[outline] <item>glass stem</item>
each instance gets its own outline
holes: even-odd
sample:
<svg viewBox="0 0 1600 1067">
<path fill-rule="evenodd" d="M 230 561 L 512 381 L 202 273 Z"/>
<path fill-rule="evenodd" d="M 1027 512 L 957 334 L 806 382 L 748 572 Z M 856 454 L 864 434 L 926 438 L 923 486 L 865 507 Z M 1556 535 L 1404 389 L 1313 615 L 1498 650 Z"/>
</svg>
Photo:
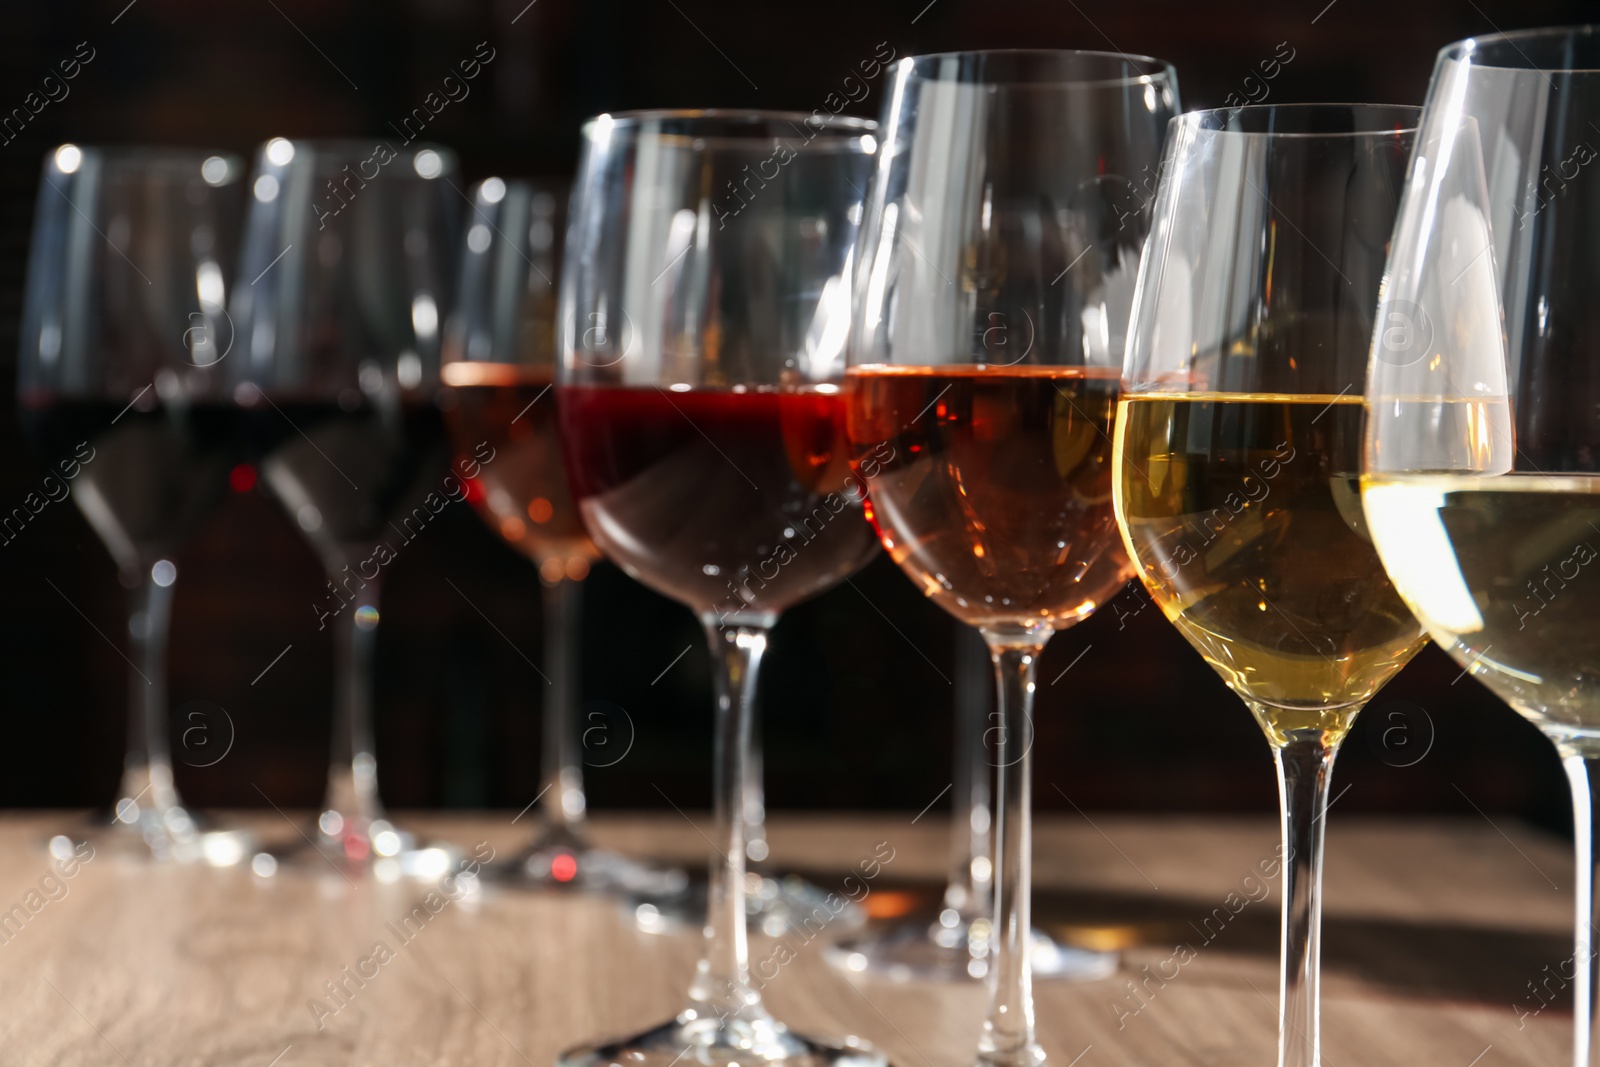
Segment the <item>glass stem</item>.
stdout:
<svg viewBox="0 0 1600 1067">
<path fill-rule="evenodd" d="M 166 657 L 174 584 L 158 585 L 151 576 L 151 568 L 145 567 L 130 595 L 128 629 L 130 646 L 129 717 L 124 771 L 116 808 L 118 817 L 127 822 L 137 821 L 139 811 L 163 812 L 180 805 L 174 783 L 168 740 Z"/>
<path fill-rule="evenodd" d="M 955 718 L 954 726 L 955 750 L 949 871 L 943 906 L 969 922 L 986 914 L 991 909 L 992 843 L 990 834 L 993 781 L 984 741 L 989 707 L 988 694 L 992 669 L 984 640 L 964 625 L 957 636 L 954 688 Z M 976 870 L 974 860 L 990 861 L 983 871 Z"/>
<path fill-rule="evenodd" d="M 586 808 L 582 770 L 578 754 L 578 739 L 582 726 L 578 719 L 580 711 L 577 699 L 577 638 L 581 588 L 578 582 L 563 578 L 543 584 L 545 670 L 548 674 L 549 688 L 543 711 L 543 737 L 540 786 L 547 828 L 571 839 L 582 834 Z"/>
<path fill-rule="evenodd" d="M 767 858 L 768 850 L 765 834 L 764 763 L 763 756 L 762 721 L 758 707 L 752 707 L 751 740 L 745 772 L 746 776 L 742 806 L 742 816 L 745 826 L 745 846 L 747 859 L 753 863 L 759 863 Z"/>
<path fill-rule="evenodd" d="M 749 979 L 745 881 L 746 847 L 743 809 L 759 666 L 767 644 L 767 628 L 760 626 L 719 626 L 713 619 L 704 620 L 712 657 L 716 694 L 714 773 L 714 850 L 711 856 L 708 912 L 703 954 L 690 990 L 690 1012 L 724 1021 L 759 1021 L 768 1017 Z"/>
<path fill-rule="evenodd" d="M 366 579 L 344 574 L 339 588 L 352 598 L 338 614 L 335 624 L 336 678 L 333 739 L 324 811 L 338 812 L 347 828 L 353 818 L 363 830 L 373 820 L 384 817 L 378 794 L 372 723 L 372 687 L 381 578 Z"/>
<path fill-rule="evenodd" d="M 1281 799 L 1283 884 L 1281 930 L 1279 1067 L 1317 1067 L 1320 1063 L 1320 941 L 1322 868 L 1329 787 L 1337 747 L 1328 743 L 1322 730 L 1288 731 L 1289 742 L 1274 749 Z"/>
<path fill-rule="evenodd" d="M 1557 742 L 1572 794 L 1576 859 L 1574 930 L 1574 955 L 1562 977 L 1574 979 L 1573 1067 L 1590 1067 L 1595 983 L 1594 979 L 1595 963 L 1594 932 L 1596 919 L 1593 894 L 1595 789 L 1600 768 L 1600 756 L 1586 756 Z"/>
<path fill-rule="evenodd" d="M 1033 735 L 1031 714 L 1037 659 L 1050 635 L 1028 637 L 1026 644 L 1009 635 L 986 632 L 996 676 L 998 699 L 998 728 L 987 731 L 986 738 L 995 742 L 992 752 L 999 802 L 996 831 L 1000 853 L 993 880 L 994 922 L 991 938 L 991 965 L 988 973 L 989 1009 L 978 1047 L 978 1063 L 995 1067 L 1032 1067 L 1043 1062 L 1044 1054 L 1035 1037 L 1031 963 L 1031 754 Z"/>
</svg>

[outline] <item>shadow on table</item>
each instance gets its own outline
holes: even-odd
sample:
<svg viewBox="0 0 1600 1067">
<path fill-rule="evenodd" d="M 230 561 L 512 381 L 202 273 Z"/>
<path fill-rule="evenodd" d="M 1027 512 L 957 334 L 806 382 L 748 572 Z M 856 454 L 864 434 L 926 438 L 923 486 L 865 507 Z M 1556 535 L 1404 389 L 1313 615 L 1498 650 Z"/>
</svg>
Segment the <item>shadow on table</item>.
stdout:
<svg viewBox="0 0 1600 1067">
<path fill-rule="evenodd" d="M 1405 997 L 1499 1004 L 1536 1012 L 1542 1003 L 1552 1012 L 1570 1012 L 1571 993 L 1560 972 L 1571 974 L 1572 942 L 1565 935 L 1458 923 L 1368 918 L 1324 915 L 1322 959 L 1327 974 L 1346 976 L 1378 991 Z M 1035 889 L 1034 923 L 1063 941 L 1091 948 L 1138 950 L 1139 967 L 1120 971 L 1123 981 L 1176 956 L 1183 945 L 1199 954 L 1214 952 L 1275 962 L 1279 949 L 1279 911 L 1276 899 L 1186 897 L 1151 893 L 1107 893 L 1077 890 Z M 922 914 L 933 919 L 943 887 L 926 883 L 877 884 L 865 902 L 875 922 Z M 799 872 L 825 885 L 829 877 L 825 872 Z"/>
</svg>

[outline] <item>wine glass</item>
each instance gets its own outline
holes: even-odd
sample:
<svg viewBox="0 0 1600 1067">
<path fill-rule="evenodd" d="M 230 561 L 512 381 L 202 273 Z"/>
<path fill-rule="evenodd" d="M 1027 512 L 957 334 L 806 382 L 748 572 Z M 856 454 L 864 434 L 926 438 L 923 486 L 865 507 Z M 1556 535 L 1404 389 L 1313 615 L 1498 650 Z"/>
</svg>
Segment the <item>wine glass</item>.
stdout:
<svg viewBox="0 0 1600 1067">
<path fill-rule="evenodd" d="M 326 796 L 316 829 L 317 849 L 341 865 L 376 866 L 378 877 L 442 874 L 445 858 L 387 820 L 378 793 L 372 729 L 372 674 L 382 582 L 388 565 L 428 531 L 436 515 L 466 494 L 460 479 L 446 468 L 441 415 L 435 403 L 441 323 L 455 287 L 460 195 L 451 186 L 457 163 L 449 149 L 382 142 L 279 139 L 268 140 L 258 154 L 232 312 L 238 340 L 230 371 L 264 481 L 305 535 L 327 570 L 327 585 L 306 611 L 306 638 L 329 627 L 335 632 L 336 676 L 333 741 Z"/>
<path fill-rule="evenodd" d="M 600 115 L 586 123 L 561 281 L 559 417 L 571 487 L 586 525 L 603 553 L 630 575 L 691 608 L 702 621 L 712 655 L 717 696 L 713 852 L 703 953 L 683 1011 L 672 1020 L 637 1035 L 565 1052 L 561 1064 L 666 1067 L 684 1056 L 696 1062 L 882 1065 L 883 1057 L 853 1037 L 834 1045 L 793 1034 L 765 1008 L 748 960 L 743 802 L 757 675 L 770 630 L 784 609 L 845 579 L 876 550 L 847 461 L 840 387 L 849 305 L 848 276 L 861 196 L 876 143 L 874 122 L 773 112 L 657 111 Z"/>
<path fill-rule="evenodd" d="M 687 882 L 681 870 L 657 871 L 590 843 L 585 824 L 586 803 L 578 741 L 586 726 L 579 716 L 577 648 L 581 587 L 598 555 L 569 492 L 558 434 L 554 386 L 560 205 L 553 189 L 491 176 L 472 188 L 455 309 L 446 325 L 440 396 L 457 465 L 480 470 L 466 481 L 468 499 L 489 527 L 536 564 L 541 578 L 545 651 L 540 679 L 545 684 L 541 780 L 542 820 L 529 846 L 497 870 L 502 876 L 534 886 L 582 891 L 669 892 Z M 496 458 L 488 464 L 476 463 L 484 448 Z"/>
<path fill-rule="evenodd" d="M 175 553 L 223 495 L 234 456 L 235 425 L 217 367 L 232 340 L 224 309 L 238 234 L 243 172 L 241 161 L 224 153 L 166 148 L 109 148 L 62 144 L 46 158 L 37 201 L 20 337 L 19 414 L 24 432 L 51 469 L 44 492 L 54 501 L 69 494 L 111 554 L 128 597 L 129 717 L 124 770 L 109 830 L 96 841 L 157 858 L 235 864 L 249 854 L 249 834 L 200 830 L 175 789 L 168 739 L 166 667 L 169 622 L 178 571 Z"/>
<path fill-rule="evenodd" d="M 963 624 L 959 629 L 952 678 L 955 706 L 952 810 L 947 882 L 934 920 L 921 916 L 907 917 L 859 937 L 842 938 L 825 946 L 827 962 L 848 972 L 869 972 L 896 981 L 930 981 L 953 982 L 984 979 L 988 974 L 992 924 L 993 849 L 992 834 L 994 767 L 984 740 L 990 724 L 992 666 L 987 645 L 978 632 Z M 1035 927 L 1030 957 L 1032 977 L 1088 981 L 1113 973 L 1117 961 L 1114 953 L 1088 952 L 1060 944 Z"/>
<path fill-rule="evenodd" d="M 1361 498 L 1377 549 L 1401 597 L 1447 654 L 1550 738 L 1560 755 L 1572 793 L 1576 843 L 1573 1065 L 1591 1065 L 1595 954 L 1593 901 L 1595 760 L 1600 754 L 1600 638 L 1593 562 L 1600 543 L 1600 379 L 1593 360 L 1600 333 L 1592 284 L 1600 268 L 1600 189 L 1594 187 L 1595 123 L 1600 122 L 1600 29 L 1586 27 L 1537 30 L 1460 41 L 1440 51 L 1401 202 L 1373 333 L 1367 380 L 1368 415 Z"/>
<path fill-rule="evenodd" d="M 1280 989 L 1279 1067 L 1319 1065 L 1318 967 L 1323 832 L 1333 760 L 1358 711 L 1422 646 L 1423 632 L 1386 577 L 1362 516 L 1358 493 L 1364 367 L 1383 263 L 1418 115 L 1416 108 L 1363 105 L 1285 105 L 1193 112 L 1172 122 L 1149 244 L 1140 270 L 1115 433 L 1114 483 L 1117 520 L 1141 579 L 1166 616 L 1248 707 L 1272 745 L 1282 804 L 1283 908 Z"/>
<path fill-rule="evenodd" d="M 929 55 L 900 61 L 888 94 L 882 148 L 863 223 L 848 377 L 849 431 L 857 469 L 869 484 L 869 514 L 891 556 L 932 600 L 985 637 L 998 684 L 998 725 L 985 732 L 997 784 L 994 914 L 988 963 L 989 1011 L 978 1046 L 979 1063 L 1017 1067 L 1043 1062 L 1033 1025 L 1031 950 L 1031 711 L 1036 663 L 1051 635 L 1080 621 L 1118 593 L 1130 574 L 1110 509 L 1110 439 L 1124 332 L 1163 130 L 1177 106 L 1176 74 L 1168 63 L 1146 57 L 1094 52 L 1006 51 Z M 1108 972 L 1115 957 L 1084 952 L 1083 967 Z"/>
</svg>

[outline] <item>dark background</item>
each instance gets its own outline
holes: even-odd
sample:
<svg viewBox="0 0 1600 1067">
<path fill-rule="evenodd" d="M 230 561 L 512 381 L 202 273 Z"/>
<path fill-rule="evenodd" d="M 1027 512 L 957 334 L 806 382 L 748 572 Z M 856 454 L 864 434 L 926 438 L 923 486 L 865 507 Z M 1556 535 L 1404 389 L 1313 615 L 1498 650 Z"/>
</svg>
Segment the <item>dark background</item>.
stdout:
<svg viewBox="0 0 1600 1067">
<path fill-rule="evenodd" d="M 189 144 L 248 153 L 268 136 L 385 135 L 485 40 L 496 52 L 466 99 L 443 109 L 426 134 L 457 148 L 471 181 L 493 174 L 564 178 L 574 165 L 579 121 L 596 112 L 648 106 L 818 109 L 883 41 L 898 53 L 1013 46 L 1128 50 L 1173 60 L 1187 108 L 1219 106 L 1231 92 L 1271 101 L 1420 102 L 1439 46 L 1470 34 L 1593 18 L 1594 4 L 1449 0 L 1304 0 L 1231 6 L 1190 2 L 953 0 L 766 5 L 722 0 L 513 0 L 374 2 L 327 0 L 111 0 L 10 6 L 0 45 L 0 115 L 17 105 L 85 41 L 96 51 L 61 102 L 48 104 L 0 153 L 0 510 L 16 505 L 46 473 L 17 432 L 14 390 L 17 324 L 36 183 L 45 153 L 58 142 Z M 317 560 L 276 504 L 255 488 L 230 498 L 181 555 L 172 639 L 171 692 L 180 788 L 194 805 L 312 807 L 320 798 L 331 708 L 332 630 L 317 632 L 311 604 L 325 590 Z M 536 571 L 462 505 L 449 508 L 386 573 L 376 711 L 382 790 L 391 806 L 522 807 L 537 793 L 540 619 Z M 923 809 L 949 782 L 954 625 L 882 557 L 855 581 L 791 612 L 777 630 L 763 686 L 769 807 Z M 1130 592 L 1085 624 L 1056 638 L 1042 662 L 1037 714 L 1037 801 L 1043 809 L 1273 811 L 1276 789 L 1266 743 L 1243 707 L 1144 598 Z M 109 557 L 71 503 L 52 504 L 0 553 L 0 689 L 8 727 L 0 751 L 0 806 L 86 805 L 110 801 L 119 771 L 126 693 L 124 597 Z M 709 804 L 711 693 L 704 639 L 689 613 L 602 565 L 587 583 L 582 696 L 591 706 L 590 762 L 589 785 L 593 808 Z M 1559 827 L 1567 821 L 1564 783 L 1553 749 L 1430 645 L 1364 712 L 1339 764 L 1339 812 L 1508 812 Z M 1259 72 L 1283 42 L 1295 55 L 1268 83 Z M 877 115 L 882 75 L 855 111 Z"/>
</svg>

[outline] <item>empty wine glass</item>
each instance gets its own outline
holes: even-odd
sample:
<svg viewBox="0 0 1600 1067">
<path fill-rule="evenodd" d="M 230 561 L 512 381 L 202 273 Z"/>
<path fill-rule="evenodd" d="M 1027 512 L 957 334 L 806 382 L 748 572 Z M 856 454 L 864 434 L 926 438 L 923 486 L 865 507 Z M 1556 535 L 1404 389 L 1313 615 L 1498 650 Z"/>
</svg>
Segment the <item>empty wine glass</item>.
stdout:
<svg viewBox="0 0 1600 1067">
<path fill-rule="evenodd" d="M 129 662 L 129 717 L 124 770 L 108 832 L 97 835 L 96 844 L 126 847 L 154 858 L 234 864 L 249 854 L 249 834 L 200 830 L 176 791 L 168 739 L 166 668 L 168 630 L 178 570 L 175 553 L 224 494 L 235 453 L 235 423 L 218 366 L 232 341 L 224 310 L 241 216 L 242 161 L 224 153 L 162 148 L 105 148 L 63 144 L 47 157 L 37 200 L 20 338 L 19 413 L 24 432 L 50 468 L 45 491 L 53 500 L 69 494 L 112 556 L 130 598 L 125 659 Z"/>
<path fill-rule="evenodd" d="M 441 397 L 457 463 L 479 468 L 467 482 L 469 500 L 492 530 L 536 564 L 541 578 L 545 645 L 541 674 L 543 728 L 540 826 L 526 849 L 496 869 L 500 876 L 531 885 L 595 892 L 670 893 L 688 881 L 680 870 L 657 870 L 592 844 L 585 825 L 586 802 L 579 742 L 585 730 L 578 701 L 579 598 L 591 564 L 600 558 L 568 489 L 557 425 L 557 396 L 552 393 L 556 363 L 556 323 L 560 225 L 565 215 L 554 189 L 492 176 L 472 188 L 456 307 L 446 328 Z M 480 466 L 475 459 L 485 445 L 496 458 Z M 595 755 L 604 764 L 609 752 Z"/>
<path fill-rule="evenodd" d="M 682 1058 L 705 1064 L 882 1065 L 883 1057 L 853 1038 L 835 1045 L 793 1034 L 767 1010 L 750 968 L 746 904 L 745 784 L 758 671 L 771 628 L 784 609 L 841 581 L 869 560 L 875 546 L 847 460 L 840 388 L 849 304 L 849 265 L 864 183 L 876 143 L 873 122 L 784 113 L 707 111 L 605 114 L 587 122 L 562 275 L 559 413 L 572 490 L 590 533 L 606 556 L 640 581 L 690 607 L 700 617 L 712 655 L 717 695 L 713 851 L 703 954 L 679 1016 L 633 1036 L 570 1050 L 559 1059 L 562 1065 L 668 1067 Z"/>
<path fill-rule="evenodd" d="M 447 861 L 437 849 L 416 849 L 415 838 L 388 821 L 379 797 L 372 728 L 373 661 L 384 572 L 451 502 L 466 498 L 463 484 L 446 466 L 442 417 L 435 403 L 442 318 L 455 291 L 460 195 L 451 186 L 456 157 L 445 148 L 411 145 L 396 149 L 384 141 L 326 141 L 273 138 L 258 153 L 232 315 L 238 338 L 230 369 L 263 479 L 316 550 L 327 572 L 327 585 L 306 609 L 306 636 L 331 627 L 335 637 L 336 675 L 333 741 L 325 802 L 317 823 L 317 847 L 342 864 L 382 863 L 376 873 L 441 874 Z"/>
<path fill-rule="evenodd" d="M 1594 169 L 1600 111 L 1600 27 L 1533 30 L 1461 41 L 1442 49 L 1433 75 L 1395 226 L 1367 364 L 1367 421 L 1361 499 L 1379 554 L 1401 597 L 1449 656 L 1546 735 L 1558 751 L 1572 797 L 1576 843 L 1574 955 L 1554 968 L 1573 979 L 1573 1065 L 1590 1067 L 1595 989 L 1594 788 L 1600 777 L 1600 567 L 1600 383 L 1595 283 L 1600 274 L 1600 180 Z"/>
</svg>

